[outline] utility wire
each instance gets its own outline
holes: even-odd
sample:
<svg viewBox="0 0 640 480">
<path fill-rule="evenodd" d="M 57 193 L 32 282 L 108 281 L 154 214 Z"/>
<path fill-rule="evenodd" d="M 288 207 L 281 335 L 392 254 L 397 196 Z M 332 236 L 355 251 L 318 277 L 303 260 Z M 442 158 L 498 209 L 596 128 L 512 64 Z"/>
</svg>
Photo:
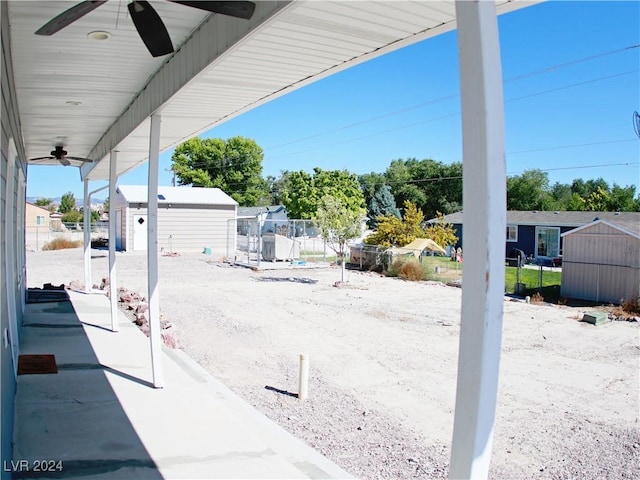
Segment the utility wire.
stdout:
<svg viewBox="0 0 640 480">
<path fill-rule="evenodd" d="M 355 137 L 337 142 L 335 142 L 289 153 L 279 155 L 276 159 L 293 156 L 312 151 L 319 150 L 363 139 L 417 126 L 451 117 L 459 116 L 461 112 L 456 112 L 450 114 L 429 119 L 389 129 Z M 637 69 L 629 71 L 615 74 L 575 83 L 556 88 L 517 97 L 511 99 L 505 100 L 505 104 L 524 99 L 547 94 L 566 89 L 610 79 L 638 72 L 640 70 Z"/>
<path fill-rule="evenodd" d="M 459 98 L 459 93 L 456 93 L 437 98 L 429 101 L 407 107 L 346 125 L 281 144 L 269 147 L 269 150 L 273 150 L 341 131 L 346 130 L 368 123 L 400 114 L 444 101 Z M 618 49 L 554 65 L 506 79 L 503 83 L 508 83 L 524 79 L 543 74 L 554 72 L 562 68 L 628 51 L 629 50 L 640 47 L 640 44 Z"/>
</svg>

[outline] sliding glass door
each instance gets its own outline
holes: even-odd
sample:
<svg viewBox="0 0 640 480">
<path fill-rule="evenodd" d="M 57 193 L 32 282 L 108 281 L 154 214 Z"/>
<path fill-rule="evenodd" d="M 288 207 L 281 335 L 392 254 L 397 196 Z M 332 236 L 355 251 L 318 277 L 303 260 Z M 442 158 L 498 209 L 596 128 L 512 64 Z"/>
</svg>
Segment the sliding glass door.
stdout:
<svg viewBox="0 0 640 480">
<path fill-rule="evenodd" d="M 559 256 L 560 248 L 560 227 L 536 227 L 536 257 L 549 257 L 554 258 Z"/>
</svg>

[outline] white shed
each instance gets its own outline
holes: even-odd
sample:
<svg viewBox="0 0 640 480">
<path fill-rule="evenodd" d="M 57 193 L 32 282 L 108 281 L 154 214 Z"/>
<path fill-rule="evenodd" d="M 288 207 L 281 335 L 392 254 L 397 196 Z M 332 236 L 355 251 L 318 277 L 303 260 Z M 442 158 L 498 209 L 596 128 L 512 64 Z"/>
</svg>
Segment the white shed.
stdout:
<svg viewBox="0 0 640 480">
<path fill-rule="evenodd" d="M 564 246 L 561 293 L 563 297 L 618 304 L 623 301 L 640 295 L 640 221 L 618 221 L 610 220 L 597 220 L 563 234 Z"/>
<path fill-rule="evenodd" d="M 236 231 L 235 219 L 238 203 L 218 188 L 202 188 L 158 186 L 158 248 L 165 251 L 182 252 L 195 251 L 206 252 L 219 257 L 235 253 Z M 115 203 L 116 250 L 147 250 L 147 186 L 131 185 L 121 185 L 117 187 Z"/>
</svg>

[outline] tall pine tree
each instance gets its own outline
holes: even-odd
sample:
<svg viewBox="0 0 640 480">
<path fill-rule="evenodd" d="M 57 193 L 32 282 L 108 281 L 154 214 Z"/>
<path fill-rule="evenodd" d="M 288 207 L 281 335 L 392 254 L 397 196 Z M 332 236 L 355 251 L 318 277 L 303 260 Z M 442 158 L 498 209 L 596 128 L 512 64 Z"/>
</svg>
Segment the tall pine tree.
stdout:
<svg viewBox="0 0 640 480">
<path fill-rule="evenodd" d="M 369 212 L 368 210 L 369 219 L 368 224 L 370 228 L 374 229 L 378 226 L 377 218 L 383 216 L 394 216 L 398 218 L 402 218 L 400 212 L 396 205 L 395 199 L 391 191 L 391 187 L 387 185 L 381 185 L 376 188 L 376 191 L 369 204 Z"/>
</svg>

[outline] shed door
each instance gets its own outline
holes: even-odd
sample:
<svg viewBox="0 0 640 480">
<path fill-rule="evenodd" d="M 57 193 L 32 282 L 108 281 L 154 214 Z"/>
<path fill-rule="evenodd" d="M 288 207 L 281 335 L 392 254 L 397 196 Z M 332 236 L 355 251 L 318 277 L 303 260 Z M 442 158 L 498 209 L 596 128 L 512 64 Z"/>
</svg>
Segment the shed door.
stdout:
<svg viewBox="0 0 640 480">
<path fill-rule="evenodd" d="M 147 250 L 147 214 L 133 214 L 133 250 Z"/>
</svg>

